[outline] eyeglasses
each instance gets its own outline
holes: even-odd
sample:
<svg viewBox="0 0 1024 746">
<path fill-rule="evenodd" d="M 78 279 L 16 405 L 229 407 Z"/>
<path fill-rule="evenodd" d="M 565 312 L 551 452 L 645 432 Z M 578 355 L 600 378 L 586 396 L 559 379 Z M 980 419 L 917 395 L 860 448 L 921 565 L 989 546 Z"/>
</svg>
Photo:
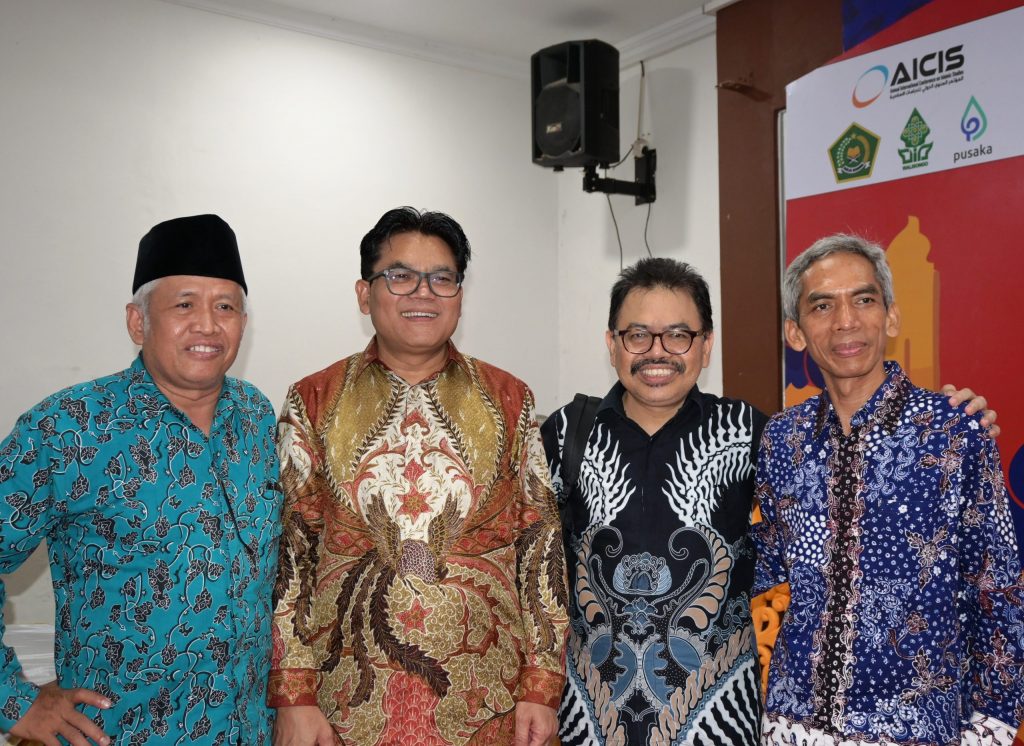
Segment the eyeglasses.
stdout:
<svg viewBox="0 0 1024 746">
<path fill-rule="evenodd" d="M 659 333 L 655 333 L 640 327 L 632 327 L 622 330 L 616 330 L 615 334 L 621 337 L 623 345 L 627 352 L 634 354 L 643 354 L 648 352 L 653 348 L 654 340 L 660 338 L 662 348 L 666 353 L 679 355 L 687 353 L 690 349 L 696 337 L 706 337 L 706 331 L 695 331 L 679 328 L 670 328 Z"/>
<path fill-rule="evenodd" d="M 401 296 L 411 295 L 418 290 L 423 279 L 426 278 L 430 291 L 435 295 L 441 297 L 453 297 L 458 294 L 464 277 L 461 273 L 444 270 L 428 272 L 420 272 L 410 269 L 399 267 L 384 270 L 376 273 L 367 278 L 367 283 L 383 276 L 390 293 Z"/>
</svg>

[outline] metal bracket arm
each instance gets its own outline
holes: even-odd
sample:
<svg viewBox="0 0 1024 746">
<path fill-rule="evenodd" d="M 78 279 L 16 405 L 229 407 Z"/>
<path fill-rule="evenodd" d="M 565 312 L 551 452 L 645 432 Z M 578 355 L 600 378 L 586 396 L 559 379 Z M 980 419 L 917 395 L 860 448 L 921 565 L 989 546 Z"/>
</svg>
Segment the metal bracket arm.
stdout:
<svg viewBox="0 0 1024 746">
<path fill-rule="evenodd" d="M 644 147 L 641 156 L 634 159 L 635 173 L 635 178 L 633 182 L 599 177 L 596 172 L 597 166 L 593 163 L 584 168 L 583 187 L 585 192 L 600 192 L 608 194 L 621 194 L 634 196 L 636 205 L 651 203 L 656 199 L 655 173 L 656 169 L 656 150 Z"/>
</svg>

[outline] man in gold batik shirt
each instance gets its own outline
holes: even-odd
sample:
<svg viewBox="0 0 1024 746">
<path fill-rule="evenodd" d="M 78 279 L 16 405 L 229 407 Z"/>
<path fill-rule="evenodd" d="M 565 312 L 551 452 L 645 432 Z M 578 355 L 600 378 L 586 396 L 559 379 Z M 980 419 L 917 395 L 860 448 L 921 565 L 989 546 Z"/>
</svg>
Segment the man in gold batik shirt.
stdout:
<svg viewBox="0 0 1024 746">
<path fill-rule="evenodd" d="M 509 374 L 457 351 L 450 341 L 461 312 L 462 280 L 471 249 L 461 227 L 447 215 L 401 208 L 387 212 L 361 242 L 362 278 L 355 284 L 360 309 L 371 317 L 376 334 L 366 349 L 291 386 L 279 425 L 279 450 L 285 501 L 268 704 L 278 709 L 275 741 L 278 746 L 326 746 L 330 744 L 524 744 L 549 744 L 556 728 L 555 712 L 564 684 L 563 649 L 567 626 L 562 538 L 529 388 Z"/>
</svg>

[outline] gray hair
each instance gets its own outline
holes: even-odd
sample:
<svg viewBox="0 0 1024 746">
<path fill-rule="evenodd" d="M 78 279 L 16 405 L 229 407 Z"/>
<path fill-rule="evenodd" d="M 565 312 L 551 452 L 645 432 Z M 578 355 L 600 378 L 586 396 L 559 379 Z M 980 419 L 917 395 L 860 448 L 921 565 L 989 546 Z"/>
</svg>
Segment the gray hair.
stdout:
<svg viewBox="0 0 1024 746">
<path fill-rule="evenodd" d="M 782 300 L 785 319 L 799 322 L 799 303 L 802 290 L 803 275 L 817 262 L 831 255 L 839 253 L 848 253 L 858 255 L 866 259 L 873 265 L 875 277 L 881 291 L 886 310 L 894 303 L 894 286 L 892 273 L 886 259 L 885 251 L 878 245 L 858 236 L 840 233 L 821 238 L 795 258 L 786 270 L 783 279 Z"/>
<path fill-rule="evenodd" d="M 140 286 L 133 295 L 131 304 L 137 306 L 140 310 L 142 315 L 144 332 L 148 334 L 150 330 L 150 301 L 151 295 L 163 278 L 156 278 Z M 242 296 L 242 314 L 247 316 L 249 308 L 247 293 L 243 289 Z"/>
<path fill-rule="evenodd" d="M 151 328 L 149 307 L 151 294 L 155 289 L 162 278 L 158 278 L 142 284 L 135 292 L 132 297 L 131 304 L 136 306 L 140 311 L 142 316 L 144 333 L 148 334 Z"/>
</svg>

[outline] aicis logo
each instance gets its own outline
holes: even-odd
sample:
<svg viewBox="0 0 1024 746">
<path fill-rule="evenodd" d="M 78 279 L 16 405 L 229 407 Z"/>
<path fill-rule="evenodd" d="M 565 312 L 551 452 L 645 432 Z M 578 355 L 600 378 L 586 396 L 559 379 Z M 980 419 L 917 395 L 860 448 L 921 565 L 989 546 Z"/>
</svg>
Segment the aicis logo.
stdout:
<svg viewBox="0 0 1024 746">
<path fill-rule="evenodd" d="M 946 73 L 951 73 L 961 68 L 964 64 L 963 45 L 957 45 L 942 51 L 929 53 L 917 58 L 912 59 L 909 64 L 899 63 L 894 71 L 892 85 L 897 86 L 924 78 L 929 78 Z"/>
<path fill-rule="evenodd" d="M 855 85 L 852 95 L 852 102 L 855 107 L 862 108 L 867 107 L 877 99 L 885 89 L 889 79 L 889 69 L 883 65 L 876 65 L 863 73 Z"/>
<path fill-rule="evenodd" d="M 864 108 L 872 104 L 889 88 L 891 98 L 927 90 L 932 86 L 928 83 L 944 84 L 950 82 L 958 82 L 962 75 L 961 71 L 965 63 L 962 43 L 940 51 L 928 53 L 897 64 L 891 71 L 888 66 L 879 64 L 865 70 L 857 80 L 852 91 L 851 101 L 855 108 Z"/>
</svg>

